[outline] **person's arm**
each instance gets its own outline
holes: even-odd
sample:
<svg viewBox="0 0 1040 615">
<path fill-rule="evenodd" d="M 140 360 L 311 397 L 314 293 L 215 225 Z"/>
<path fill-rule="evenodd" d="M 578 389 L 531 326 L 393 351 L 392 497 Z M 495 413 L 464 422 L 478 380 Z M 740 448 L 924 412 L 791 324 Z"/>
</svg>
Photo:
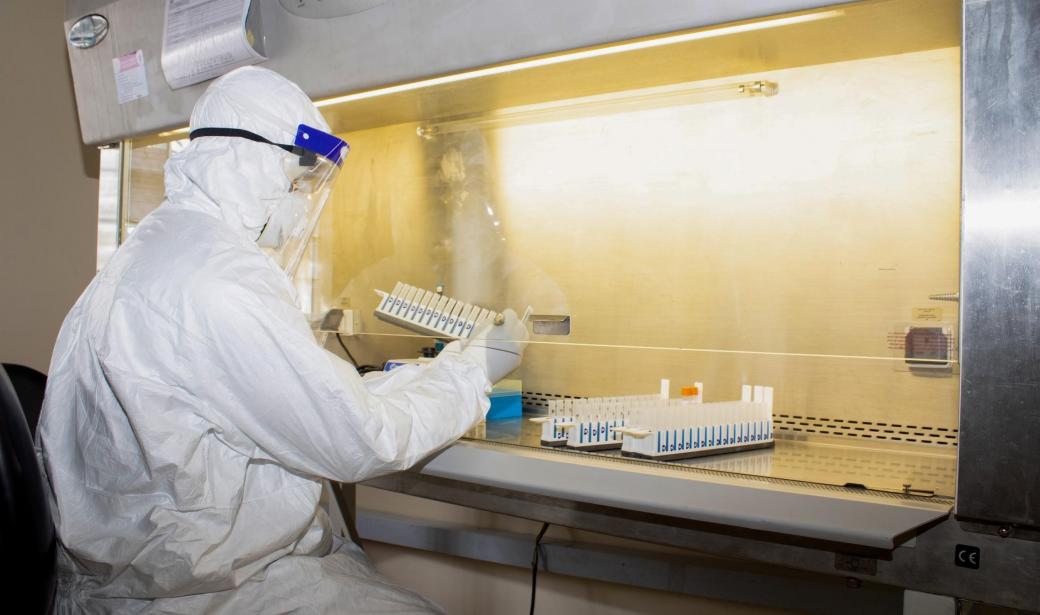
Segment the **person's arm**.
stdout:
<svg viewBox="0 0 1040 615">
<path fill-rule="evenodd" d="M 293 315 L 277 297 L 255 295 L 243 287 L 225 289 L 218 306 L 211 306 L 210 329 L 214 342 L 211 370 L 202 389 L 214 412 L 257 445 L 259 458 L 267 458 L 302 473 L 345 482 L 361 481 L 389 472 L 406 469 L 430 453 L 450 443 L 483 418 L 489 408 L 487 375 L 479 364 L 456 354 L 420 367 L 399 369 L 404 371 L 366 383 L 349 364 L 316 344 L 301 314 Z"/>
</svg>

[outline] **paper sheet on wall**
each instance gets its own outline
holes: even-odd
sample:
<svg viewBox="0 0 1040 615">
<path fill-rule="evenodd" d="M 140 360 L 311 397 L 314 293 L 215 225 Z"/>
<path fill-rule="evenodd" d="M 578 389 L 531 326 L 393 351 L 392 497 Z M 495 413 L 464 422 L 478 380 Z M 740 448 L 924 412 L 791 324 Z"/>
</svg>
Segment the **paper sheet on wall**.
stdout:
<svg viewBox="0 0 1040 615">
<path fill-rule="evenodd" d="M 137 51 L 121 56 L 112 59 L 116 87 L 117 101 L 121 105 L 148 95 L 148 89 L 144 58 L 142 49 Z"/>
<path fill-rule="evenodd" d="M 172 89 L 176 89 L 217 77 L 237 67 L 255 63 L 268 59 L 251 46 L 252 33 L 248 31 L 246 21 L 249 14 L 250 0 L 166 0 L 161 63 L 164 74 Z"/>
</svg>

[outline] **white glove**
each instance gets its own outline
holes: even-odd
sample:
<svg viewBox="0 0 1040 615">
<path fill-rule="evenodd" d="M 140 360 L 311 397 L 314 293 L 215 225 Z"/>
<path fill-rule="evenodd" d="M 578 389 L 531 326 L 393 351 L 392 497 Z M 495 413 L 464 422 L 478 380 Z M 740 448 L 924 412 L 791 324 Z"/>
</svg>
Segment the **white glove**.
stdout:
<svg viewBox="0 0 1040 615">
<path fill-rule="evenodd" d="M 529 336 L 525 325 L 513 310 L 508 309 L 503 312 L 504 320 L 503 324 L 497 325 L 490 321 L 483 324 L 465 341 L 461 351 L 463 357 L 481 366 L 484 370 L 490 382 L 494 384 L 519 367 Z"/>
</svg>

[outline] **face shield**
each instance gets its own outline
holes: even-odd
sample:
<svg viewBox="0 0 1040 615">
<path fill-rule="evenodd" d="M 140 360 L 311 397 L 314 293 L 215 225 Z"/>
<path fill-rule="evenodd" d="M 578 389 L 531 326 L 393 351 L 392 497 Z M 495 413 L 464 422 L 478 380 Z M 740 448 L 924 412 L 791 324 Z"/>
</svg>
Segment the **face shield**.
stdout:
<svg viewBox="0 0 1040 615">
<path fill-rule="evenodd" d="M 344 160 L 349 152 L 349 144 L 336 136 L 300 123 L 293 145 L 272 142 L 261 136 L 241 129 L 203 128 L 194 130 L 189 134 L 190 139 L 209 136 L 238 137 L 278 147 L 286 151 L 283 167 L 287 181 L 286 192 L 273 198 L 270 217 L 257 237 L 257 244 L 277 262 L 289 276 L 293 277 L 318 222 L 320 215 Z"/>
</svg>

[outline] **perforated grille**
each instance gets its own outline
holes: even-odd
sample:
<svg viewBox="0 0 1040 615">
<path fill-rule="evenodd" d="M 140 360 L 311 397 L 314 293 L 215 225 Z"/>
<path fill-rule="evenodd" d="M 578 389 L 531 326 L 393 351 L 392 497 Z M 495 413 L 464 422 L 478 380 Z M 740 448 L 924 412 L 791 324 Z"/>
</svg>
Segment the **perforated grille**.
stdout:
<svg viewBox="0 0 1040 615">
<path fill-rule="evenodd" d="M 774 413 L 774 424 L 778 430 L 794 433 L 809 434 L 855 438 L 861 440 L 873 440 L 956 447 L 958 443 L 958 430 L 951 428 L 892 423 L 888 422 L 795 415 Z M 523 405 L 526 410 L 543 411 L 547 410 L 549 400 L 554 399 L 581 397 L 532 391 L 523 393 Z"/>
<path fill-rule="evenodd" d="M 526 391 L 522 393 L 522 405 L 525 410 L 540 411 L 548 411 L 548 401 L 555 399 L 562 399 L 567 398 L 578 399 L 582 396 L 576 396 L 537 392 L 532 392 Z"/>
<path fill-rule="evenodd" d="M 918 425 L 901 424 L 885 422 L 782 414 L 774 414 L 774 424 L 779 430 L 797 433 L 814 434 L 886 441 L 905 442 L 943 446 L 958 446 L 958 429 Z"/>
</svg>

